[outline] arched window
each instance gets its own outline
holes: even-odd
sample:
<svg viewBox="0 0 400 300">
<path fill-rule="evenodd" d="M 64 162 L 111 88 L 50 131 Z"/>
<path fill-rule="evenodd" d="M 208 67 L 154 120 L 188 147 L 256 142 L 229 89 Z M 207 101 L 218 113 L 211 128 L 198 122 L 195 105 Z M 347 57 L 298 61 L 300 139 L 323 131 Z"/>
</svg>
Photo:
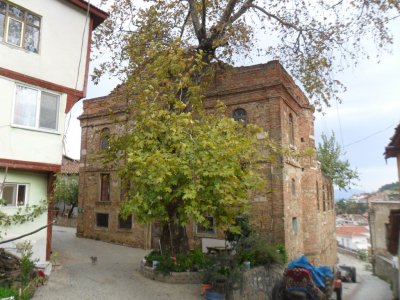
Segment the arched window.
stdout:
<svg viewBox="0 0 400 300">
<path fill-rule="evenodd" d="M 110 130 L 109 128 L 104 128 L 101 130 L 100 137 L 100 149 L 107 149 L 109 148 Z"/>
<path fill-rule="evenodd" d="M 243 108 L 239 108 L 234 110 L 232 116 L 235 121 L 240 121 L 244 123 L 246 125 L 248 121 L 248 118 L 246 110 L 242 109 Z"/>
<path fill-rule="evenodd" d="M 290 145 L 294 145 L 294 123 L 292 114 L 289 114 L 289 143 Z"/>
</svg>

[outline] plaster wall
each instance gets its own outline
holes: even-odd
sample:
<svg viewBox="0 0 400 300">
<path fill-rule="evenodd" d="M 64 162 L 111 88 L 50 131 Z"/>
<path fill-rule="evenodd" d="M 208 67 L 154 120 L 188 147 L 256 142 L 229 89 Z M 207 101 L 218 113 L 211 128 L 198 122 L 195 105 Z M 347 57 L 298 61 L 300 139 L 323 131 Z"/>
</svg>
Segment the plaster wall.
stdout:
<svg viewBox="0 0 400 300">
<path fill-rule="evenodd" d="M 54 164 L 61 164 L 62 142 L 65 119 L 66 94 L 60 94 L 60 102 L 58 114 L 58 130 L 54 132 L 28 128 L 17 125 L 13 125 L 13 105 L 15 97 L 17 82 L 0 76 L 1 103 L 0 116 L 0 158 L 14 160 L 36 162 Z M 32 87 L 28 85 L 22 84 L 25 86 Z"/>
<path fill-rule="evenodd" d="M 74 89 L 80 90 L 84 90 L 84 79 L 85 73 L 89 31 L 89 20 L 86 20 L 86 15 L 84 11 L 63 0 L 13 0 L 12 2 L 42 17 L 41 22 L 39 48 L 39 53 L 33 53 L 9 44 L 5 42 L 0 42 L 0 67 L 24 74 Z M 79 61 L 82 54 L 82 62 Z"/>
<path fill-rule="evenodd" d="M 6 183 L 23 183 L 28 185 L 28 190 L 26 203 L 30 206 L 39 204 L 43 200 L 47 200 L 47 174 L 34 172 L 9 170 L 6 179 Z M 32 257 L 33 259 L 37 259 L 41 262 L 46 261 L 46 243 L 47 233 L 46 228 L 36 233 L 25 238 L 12 242 L 0 245 L 1 247 L 12 252 L 16 253 L 16 244 L 26 240 L 30 240 L 32 244 L 34 253 Z M 47 211 L 33 221 L 22 224 L 0 229 L 0 240 L 7 240 L 33 231 L 47 224 Z M 0 208 L 2 212 L 8 215 L 13 215 L 18 211 L 18 207 L 13 207 L 1 206 Z M 4 177 L 4 168 L 0 172 L 0 180 L 2 181 Z"/>
</svg>

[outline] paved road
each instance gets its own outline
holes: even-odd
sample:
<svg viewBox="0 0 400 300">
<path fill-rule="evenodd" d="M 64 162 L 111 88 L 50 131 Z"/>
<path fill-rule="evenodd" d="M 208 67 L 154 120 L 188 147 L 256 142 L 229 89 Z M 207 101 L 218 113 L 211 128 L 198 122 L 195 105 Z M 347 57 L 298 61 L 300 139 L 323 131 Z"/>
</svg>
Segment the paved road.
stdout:
<svg viewBox="0 0 400 300">
<path fill-rule="evenodd" d="M 343 300 L 392 300 L 393 298 L 390 288 L 389 284 L 375 276 L 373 276 L 371 271 L 366 270 L 367 263 L 348 255 L 338 254 L 339 258 L 339 265 L 345 265 L 352 266 L 356 267 L 357 279 L 356 277 L 357 283 L 343 283 Z"/>
<path fill-rule="evenodd" d="M 53 250 L 60 252 L 58 260 L 60 267 L 53 271 L 47 284 L 38 289 L 33 299 L 42 300 L 67 300 L 71 299 L 88 300 L 118 299 L 147 300 L 163 300 L 172 299 L 177 300 L 200 299 L 200 286 L 192 284 L 176 285 L 161 283 L 142 277 L 137 271 L 140 260 L 149 252 L 144 250 L 110 244 L 103 242 L 75 237 L 75 229 L 55 226 L 53 233 Z M 96 265 L 92 265 L 90 256 L 98 256 L 98 261 Z"/>
</svg>

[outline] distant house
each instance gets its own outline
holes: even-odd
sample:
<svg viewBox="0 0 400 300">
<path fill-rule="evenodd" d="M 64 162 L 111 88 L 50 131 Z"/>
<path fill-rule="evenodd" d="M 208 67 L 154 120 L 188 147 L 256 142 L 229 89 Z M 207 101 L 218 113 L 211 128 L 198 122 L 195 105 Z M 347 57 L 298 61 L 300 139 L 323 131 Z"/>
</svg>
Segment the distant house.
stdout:
<svg viewBox="0 0 400 300">
<path fill-rule="evenodd" d="M 79 164 L 80 164 L 79 160 L 74 159 L 69 157 L 65 155 L 63 155 L 62 158 L 61 172 L 62 174 L 71 175 L 78 175 L 79 173 Z"/>
<path fill-rule="evenodd" d="M 15 214 L 19 209 L 38 204 L 43 200 L 49 199 L 55 174 L 61 170 L 64 128 L 66 115 L 77 101 L 86 95 L 92 31 L 107 18 L 108 14 L 82 0 L 42 0 L 38 1 L 24 0 L 0 0 L 0 87 L 1 95 L 0 118 L 0 180 L 2 195 L 7 204 L 0 209 L 9 216 Z M 50 210 L 31 222 L 7 228 L 7 234 L 0 237 L 1 241 L 21 236 L 40 228 L 45 228 L 26 238 L 33 244 L 33 258 L 43 262 L 50 258 L 52 226 L 44 227 L 53 220 Z M 2 244 L 3 248 L 15 249 L 15 242 Z"/>
<path fill-rule="evenodd" d="M 336 224 L 337 226 L 342 225 L 364 226 L 368 226 L 369 225 L 368 220 L 368 215 L 352 214 L 340 214 L 336 216 Z"/>
<path fill-rule="evenodd" d="M 394 288 L 393 287 L 394 296 L 397 300 L 400 296 L 400 205 L 396 205 L 396 207 L 391 208 L 388 217 L 387 223 L 385 224 L 386 230 L 386 248 L 391 256 L 397 257 L 397 262 L 394 266 L 391 277 Z M 384 153 L 385 159 L 392 158 L 396 158 L 397 162 L 398 177 L 400 183 L 400 124 L 396 127 L 395 132 L 386 148 Z M 400 203 L 399 200 L 395 202 Z M 400 192 L 400 185 L 399 190 Z"/>
<path fill-rule="evenodd" d="M 368 250 L 370 243 L 370 235 L 368 226 L 343 225 L 344 226 L 336 226 L 336 238 L 339 246 L 351 250 L 355 251 L 364 250 Z"/>
</svg>

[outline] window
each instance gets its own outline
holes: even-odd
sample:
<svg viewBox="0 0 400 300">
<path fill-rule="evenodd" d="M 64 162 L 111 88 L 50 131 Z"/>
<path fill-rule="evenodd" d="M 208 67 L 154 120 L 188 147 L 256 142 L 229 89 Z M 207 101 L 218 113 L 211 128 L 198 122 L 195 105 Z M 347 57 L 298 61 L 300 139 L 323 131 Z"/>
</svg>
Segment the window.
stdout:
<svg viewBox="0 0 400 300">
<path fill-rule="evenodd" d="M 296 194 L 296 184 L 295 179 L 292 178 L 291 181 L 291 192 L 293 198 Z"/>
<path fill-rule="evenodd" d="M 100 228 L 108 228 L 109 220 L 109 214 L 107 213 L 96 213 L 96 226 Z"/>
<path fill-rule="evenodd" d="M 39 51 L 39 40 L 40 34 L 41 18 L 37 15 L 9 2 L 4 0 L 0 0 L 0 41 L 4 41 L 12 45 L 23 48 L 31 52 L 38 53 Z"/>
<path fill-rule="evenodd" d="M 130 215 L 125 219 L 120 215 L 118 215 L 118 228 L 121 229 L 132 229 L 132 215 Z"/>
<path fill-rule="evenodd" d="M 28 87 L 17 85 L 14 107 L 13 118 L 13 124 L 32 128 L 50 130 L 56 131 L 58 128 L 59 96 L 54 94 L 35 89 Z"/>
<path fill-rule="evenodd" d="M 100 174 L 100 201 L 110 201 L 110 174 Z"/>
<path fill-rule="evenodd" d="M 292 114 L 289 114 L 289 143 L 290 145 L 294 145 L 294 125 L 293 118 Z"/>
<path fill-rule="evenodd" d="M 100 149 L 107 149 L 109 148 L 110 130 L 109 128 L 104 128 L 101 130 L 100 137 Z"/>
<path fill-rule="evenodd" d="M 246 125 L 248 121 L 247 113 L 246 110 L 242 109 L 243 108 L 238 108 L 233 111 L 233 115 L 232 116 L 235 121 L 240 121 L 244 123 Z"/>
<path fill-rule="evenodd" d="M 26 204 L 27 194 L 27 185 L 25 184 L 12 184 L 6 183 L 3 188 L 2 194 L 1 198 L 5 200 L 5 205 L 8 206 L 23 206 Z"/>
<path fill-rule="evenodd" d="M 197 224 L 196 229 L 196 233 L 200 233 L 215 234 L 216 232 L 215 228 L 214 219 L 213 217 L 206 217 L 207 224 L 203 225 L 201 224 Z"/>
<path fill-rule="evenodd" d="M 293 219 L 292 217 L 292 230 L 293 234 L 297 234 L 298 230 L 298 226 L 297 219 L 295 216 Z"/>
<path fill-rule="evenodd" d="M 325 185 L 323 185 L 322 188 L 322 193 L 323 207 L 323 211 L 326 211 L 326 196 L 325 189 Z"/>
</svg>

